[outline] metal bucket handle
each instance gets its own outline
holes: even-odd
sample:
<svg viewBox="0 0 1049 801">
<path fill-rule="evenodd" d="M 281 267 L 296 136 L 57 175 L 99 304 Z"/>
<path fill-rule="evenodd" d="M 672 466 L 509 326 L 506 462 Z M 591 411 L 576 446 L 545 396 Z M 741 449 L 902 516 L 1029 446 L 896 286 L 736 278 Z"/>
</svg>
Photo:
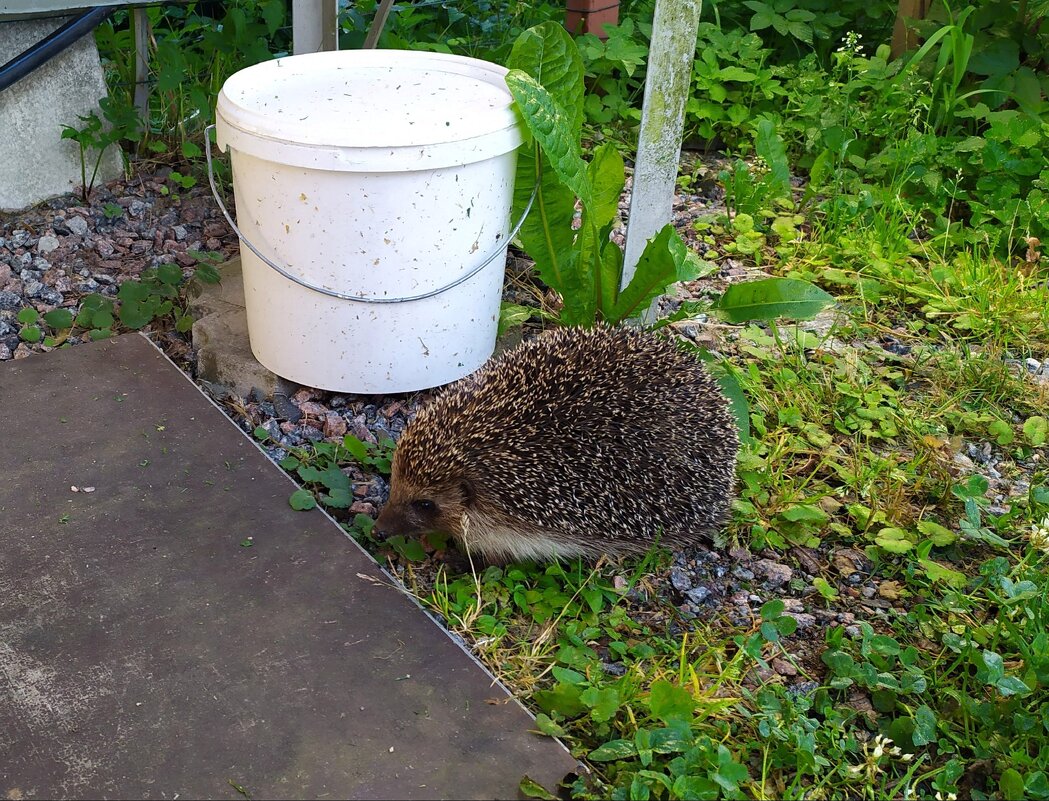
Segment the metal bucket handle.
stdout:
<svg viewBox="0 0 1049 801">
<path fill-rule="evenodd" d="M 244 235 L 232 218 L 218 193 L 214 177 L 210 135 L 216 126 L 212 124 L 205 129 L 205 148 L 209 183 L 214 197 L 225 219 L 239 238 L 261 261 L 287 279 L 305 288 L 337 299 L 365 303 L 397 303 L 427 299 L 447 291 L 467 281 L 481 271 L 505 251 L 506 245 L 500 245 L 477 266 L 444 286 L 421 294 L 394 298 L 367 297 L 342 293 L 323 287 L 312 284 L 286 270 L 261 253 Z M 525 209 L 507 237 L 507 245 L 517 234 L 528 215 L 536 198 L 539 187 L 539 180 L 537 180 Z"/>
</svg>

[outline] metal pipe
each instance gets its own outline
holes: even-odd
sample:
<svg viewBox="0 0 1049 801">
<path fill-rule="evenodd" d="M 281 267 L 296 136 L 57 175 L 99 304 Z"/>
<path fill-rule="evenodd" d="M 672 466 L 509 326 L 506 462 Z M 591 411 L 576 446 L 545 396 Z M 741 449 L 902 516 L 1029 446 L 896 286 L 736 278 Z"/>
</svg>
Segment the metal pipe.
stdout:
<svg viewBox="0 0 1049 801">
<path fill-rule="evenodd" d="M 109 16 L 113 9 L 101 7 L 92 9 L 64 24 L 42 40 L 0 67 L 0 92 L 25 77 L 73 44 L 85 35 L 91 32 L 105 19 Z"/>
</svg>

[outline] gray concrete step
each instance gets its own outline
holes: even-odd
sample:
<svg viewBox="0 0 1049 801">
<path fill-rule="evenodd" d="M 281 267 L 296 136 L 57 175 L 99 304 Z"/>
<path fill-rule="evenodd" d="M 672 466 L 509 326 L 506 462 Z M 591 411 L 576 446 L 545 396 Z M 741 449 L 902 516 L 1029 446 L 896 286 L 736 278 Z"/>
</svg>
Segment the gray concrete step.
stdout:
<svg viewBox="0 0 1049 801">
<path fill-rule="evenodd" d="M 129 335 L 0 365 L 0 798 L 240 798 L 239 786 L 252 798 L 513 798 L 524 774 L 551 787 L 576 764 L 557 742 L 531 734 L 532 720 L 483 669 L 433 622 L 322 511 L 294 512 L 286 503 L 294 484 L 143 336 Z"/>
</svg>

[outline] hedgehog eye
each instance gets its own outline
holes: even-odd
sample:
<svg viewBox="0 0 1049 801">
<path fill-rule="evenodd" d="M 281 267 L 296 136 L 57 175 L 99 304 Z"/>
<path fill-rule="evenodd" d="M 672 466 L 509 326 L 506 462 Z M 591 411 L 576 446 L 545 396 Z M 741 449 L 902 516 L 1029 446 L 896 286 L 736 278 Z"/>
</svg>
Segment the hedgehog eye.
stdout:
<svg viewBox="0 0 1049 801">
<path fill-rule="evenodd" d="M 426 513 L 433 513 L 436 509 L 436 505 L 432 500 L 426 499 L 412 501 L 412 506 L 419 511 Z"/>
</svg>

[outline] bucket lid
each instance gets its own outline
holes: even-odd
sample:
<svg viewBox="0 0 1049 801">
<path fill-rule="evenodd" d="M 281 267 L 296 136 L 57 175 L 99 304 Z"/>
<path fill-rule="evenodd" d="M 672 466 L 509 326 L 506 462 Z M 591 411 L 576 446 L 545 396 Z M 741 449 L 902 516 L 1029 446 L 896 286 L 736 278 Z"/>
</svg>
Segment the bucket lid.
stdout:
<svg viewBox="0 0 1049 801">
<path fill-rule="evenodd" d="M 305 54 L 263 62 L 235 73 L 225 82 L 216 107 L 218 145 L 280 163 L 319 169 L 395 171 L 425 169 L 472 163 L 513 151 L 521 143 L 521 132 L 504 79 L 506 68 L 481 60 L 444 54 L 393 50 L 358 50 Z"/>
</svg>

